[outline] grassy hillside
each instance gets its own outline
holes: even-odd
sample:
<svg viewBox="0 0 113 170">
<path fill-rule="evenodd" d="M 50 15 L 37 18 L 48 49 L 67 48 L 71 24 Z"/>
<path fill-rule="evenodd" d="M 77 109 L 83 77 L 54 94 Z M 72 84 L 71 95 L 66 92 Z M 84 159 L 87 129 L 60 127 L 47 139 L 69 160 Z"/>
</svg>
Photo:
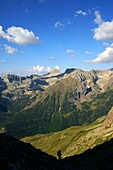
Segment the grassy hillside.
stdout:
<svg viewBox="0 0 113 170">
<path fill-rule="evenodd" d="M 57 132 L 53 133 L 45 134 L 39 134 L 34 136 L 28 137 L 23 138 L 22 140 L 26 142 L 31 143 L 34 147 L 38 148 L 47 153 L 54 156 L 57 156 L 57 151 L 60 150 L 62 151 L 62 158 L 74 155 L 83 153 L 83 152 L 100 144 L 104 142 L 109 140 L 109 139 L 113 138 L 113 127 L 105 128 L 103 124 L 103 122 L 106 116 L 103 116 L 89 126 L 74 126 L 69 128 L 62 131 Z"/>
<path fill-rule="evenodd" d="M 68 157 L 58 160 L 54 157 L 47 154 L 38 149 L 36 149 L 32 146 L 16 139 L 8 135 L 4 134 L 0 134 L 0 170 L 13 169 L 31 169 L 35 170 L 40 169 L 65 170 L 112 170 L 113 168 L 113 162 L 112 158 L 113 154 L 113 139 L 110 140 L 100 145 L 88 150 L 85 152 L 81 154 Z"/>
</svg>

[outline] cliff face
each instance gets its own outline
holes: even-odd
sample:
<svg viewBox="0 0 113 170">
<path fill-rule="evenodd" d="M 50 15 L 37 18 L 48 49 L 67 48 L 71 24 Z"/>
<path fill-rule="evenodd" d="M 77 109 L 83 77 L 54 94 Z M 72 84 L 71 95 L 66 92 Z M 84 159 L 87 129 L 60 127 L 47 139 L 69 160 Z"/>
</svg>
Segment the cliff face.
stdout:
<svg viewBox="0 0 113 170">
<path fill-rule="evenodd" d="M 105 121 L 103 122 L 103 126 L 106 128 L 113 127 L 113 107 L 112 107 L 109 112 L 107 116 L 106 117 Z"/>
</svg>

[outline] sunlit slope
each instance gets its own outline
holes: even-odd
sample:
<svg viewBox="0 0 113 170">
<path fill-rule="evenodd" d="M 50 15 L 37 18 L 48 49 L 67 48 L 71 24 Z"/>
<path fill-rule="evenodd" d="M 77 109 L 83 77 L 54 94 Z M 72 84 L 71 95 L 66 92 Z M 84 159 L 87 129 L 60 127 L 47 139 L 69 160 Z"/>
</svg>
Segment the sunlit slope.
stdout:
<svg viewBox="0 0 113 170">
<path fill-rule="evenodd" d="M 104 142 L 109 140 L 109 139 L 113 138 L 113 128 L 112 124 L 108 127 L 107 122 L 108 116 L 103 116 L 89 126 L 74 126 L 69 128 L 62 131 L 57 132 L 48 134 L 41 134 L 29 137 L 26 137 L 22 139 L 24 141 L 30 143 L 35 147 L 40 149 L 54 156 L 57 156 L 57 151 L 60 150 L 62 151 L 62 157 L 65 157 L 74 155 L 82 153 L 90 148 L 92 148 Z M 109 111 L 113 113 L 113 108 Z"/>
</svg>

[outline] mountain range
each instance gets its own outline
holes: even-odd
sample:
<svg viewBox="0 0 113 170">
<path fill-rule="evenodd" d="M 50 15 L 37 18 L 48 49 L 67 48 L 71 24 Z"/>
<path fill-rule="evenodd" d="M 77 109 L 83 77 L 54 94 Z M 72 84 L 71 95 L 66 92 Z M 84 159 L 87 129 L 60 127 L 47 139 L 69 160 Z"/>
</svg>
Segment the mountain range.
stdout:
<svg viewBox="0 0 113 170">
<path fill-rule="evenodd" d="M 97 70 L 85 71 L 78 69 L 71 68 L 73 69 L 68 69 L 63 73 L 61 73 L 56 69 L 49 73 L 45 75 L 33 75 L 24 77 L 15 75 L 5 75 L 0 78 L 0 131 L 14 136 L 20 138 L 31 135 L 42 133 L 46 133 L 53 132 L 65 129 L 72 126 L 79 126 L 88 125 L 95 121 L 98 118 L 104 115 L 106 115 L 113 105 L 113 70 Z"/>
</svg>

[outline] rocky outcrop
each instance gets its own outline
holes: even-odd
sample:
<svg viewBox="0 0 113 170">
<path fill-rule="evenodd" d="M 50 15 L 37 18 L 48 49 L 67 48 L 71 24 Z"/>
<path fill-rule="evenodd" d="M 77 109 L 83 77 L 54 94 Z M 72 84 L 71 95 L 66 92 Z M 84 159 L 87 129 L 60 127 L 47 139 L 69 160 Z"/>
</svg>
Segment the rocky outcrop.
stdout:
<svg viewBox="0 0 113 170">
<path fill-rule="evenodd" d="M 103 123 L 103 125 L 105 128 L 109 128 L 109 127 L 113 126 L 113 107 L 112 107 L 105 119 Z"/>
</svg>

